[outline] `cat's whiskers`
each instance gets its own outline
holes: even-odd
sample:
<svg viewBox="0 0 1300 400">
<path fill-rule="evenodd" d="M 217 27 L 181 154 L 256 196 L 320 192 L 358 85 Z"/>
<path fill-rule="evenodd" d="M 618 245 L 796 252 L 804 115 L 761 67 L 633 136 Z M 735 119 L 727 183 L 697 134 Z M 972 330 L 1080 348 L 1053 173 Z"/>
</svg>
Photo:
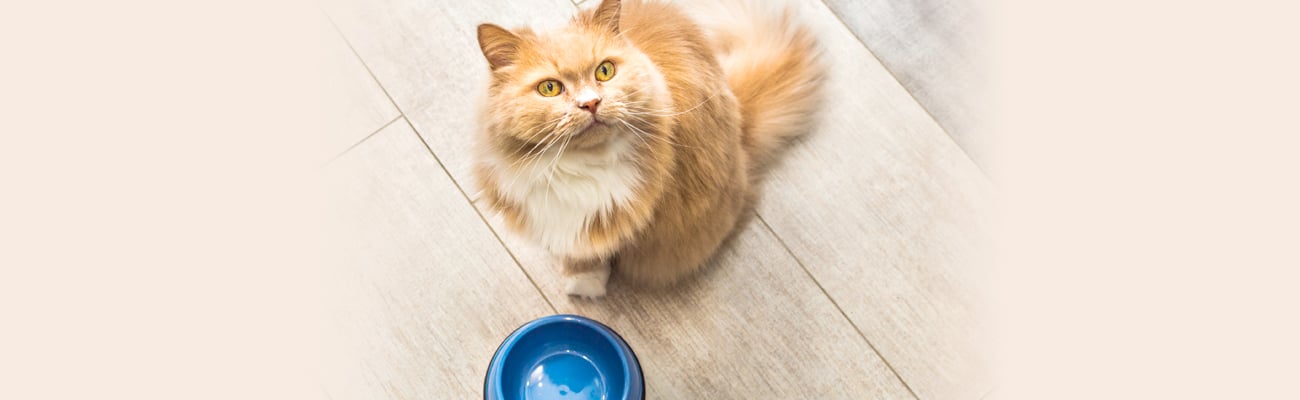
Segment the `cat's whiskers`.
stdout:
<svg viewBox="0 0 1300 400">
<path fill-rule="evenodd" d="M 634 134 L 651 138 L 649 139 L 657 140 L 670 145 L 682 148 L 687 148 L 696 149 L 696 147 L 677 143 L 665 137 L 649 133 L 624 120 L 618 120 L 623 123 L 630 129 L 632 129 Z M 650 123 L 634 115 L 629 114 L 626 116 L 637 120 L 644 124 L 650 125 Z"/>
<path fill-rule="evenodd" d="M 565 139 L 547 167 L 548 175 L 548 182 L 556 169 L 557 165 L 557 161 L 562 157 L 564 152 L 573 136 L 574 135 L 566 135 Z"/>
<path fill-rule="evenodd" d="M 639 130 L 634 127 L 626 121 L 622 119 L 617 119 L 617 121 L 628 127 L 632 132 L 634 136 L 639 141 L 642 146 L 649 146 L 649 142 L 646 140 L 645 135 L 639 132 Z"/>
<path fill-rule="evenodd" d="M 543 145 L 547 139 L 551 138 L 554 134 L 554 130 L 551 131 L 553 132 L 549 134 L 540 142 L 523 145 L 529 148 L 522 156 L 520 156 L 513 162 L 509 165 L 509 169 L 513 169 L 532 157 L 534 152 L 538 150 Z"/>
<path fill-rule="evenodd" d="M 615 118 L 615 120 L 628 127 L 641 141 L 643 145 L 646 145 L 645 137 L 647 136 L 651 139 L 660 141 L 675 146 L 683 148 L 696 148 L 691 146 L 682 145 L 662 136 L 651 134 L 645 131 L 656 124 L 647 120 L 662 118 L 654 113 L 631 111 L 635 109 L 640 108 L 639 104 L 645 104 L 648 102 L 635 100 L 624 100 L 618 102 L 614 105 L 621 118 Z M 629 123 L 626 119 L 631 118 L 640 124 Z M 635 125 L 642 125 L 641 129 Z"/>
<path fill-rule="evenodd" d="M 718 93 L 714 93 L 696 105 L 684 111 L 678 112 L 671 112 L 674 110 L 651 109 L 647 108 L 645 112 L 627 111 L 630 113 L 668 117 L 682 115 L 691 112 L 705 104 L 717 96 Z M 645 102 L 636 102 L 640 104 Z"/>
<path fill-rule="evenodd" d="M 556 120 L 552 120 L 538 125 L 525 131 L 524 133 L 520 135 L 523 138 L 518 141 L 523 142 L 515 149 L 513 154 L 517 154 L 522 151 L 524 151 L 524 155 L 519 157 L 525 157 L 534 150 L 535 150 L 539 143 L 530 141 L 535 137 L 543 132 L 549 123 Z M 546 140 L 545 136 L 542 140 Z M 529 149 L 526 152 L 525 149 Z"/>
<path fill-rule="evenodd" d="M 557 118 L 555 123 L 548 128 L 550 131 L 544 140 L 534 146 L 541 149 L 533 156 L 538 157 L 548 149 L 552 145 L 562 137 L 567 130 L 564 125 L 568 123 L 571 116 L 569 113 Z"/>
<path fill-rule="evenodd" d="M 633 131 L 634 136 L 642 146 L 647 146 L 649 145 L 645 138 L 639 133 Z M 631 129 L 632 128 L 625 120 L 621 119 L 615 119 L 615 121 L 619 122 L 627 126 Z"/>
<path fill-rule="evenodd" d="M 556 156 L 552 159 L 551 163 L 548 167 L 548 172 L 546 176 L 547 188 L 545 206 L 549 209 L 549 200 L 551 195 L 555 194 L 558 199 L 558 193 L 552 192 L 551 182 L 553 181 L 556 168 L 556 162 L 562 157 L 564 152 L 573 136 L 571 135 L 567 135 L 563 143 L 557 152 Z"/>
<path fill-rule="evenodd" d="M 513 188 L 515 183 L 529 171 L 538 161 L 542 159 L 545 153 L 564 136 L 560 133 L 566 131 L 561 126 L 568 122 L 571 115 L 567 114 L 556 119 L 557 122 L 551 128 L 552 132 L 545 137 L 543 141 L 534 146 L 534 149 L 541 147 L 541 150 L 537 152 L 530 157 L 524 157 L 514 162 L 510 167 L 513 177 L 506 187 Z M 524 168 L 515 169 L 514 165 L 524 161 Z M 536 176 L 528 176 L 529 180 Z M 545 142 L 545 146 L 541 145 Z"/>
<path fill-rule="evenodd" d="M 631 91 L 622 93 L 621 97 L 625 98 L 641 92 L 647 88 L 644 87 L 639 87 Z"/>
<path fill-rule="evenodd" d="M 558 157 L 562 154 L 564 147 L 566 147 L 568 142 L 573 136 L 566 133 L 555 139 L 544 149 L 540 152 L 533 162 L 532 162 L 525 168 L 531 170 L 536 162 L 536 161 L 541 159 L 543 154 L 557 143 L 563 141 L 563 143 L 556 153 L 556 156 L 552 158 L 553 161 L 558 159 Z M 567 132 L 571 131 L 570 127 L 564 126 L 557 126 L 557 132 Z M 560 125 L 563 125 L 572 121 L 566 118 Z"/>
<path fill-rule="evenodd" d="M 510 165 L 508 169 L 513 176 L 506 186 L 513 188 L 520 178 L 527 174 L 529 168 L 543 157 L 546 150 L 552 145 L 559 140 L 558 129 L 554 129 L 551 134 L 546 138 L 553 138 L 543 147 L 541 142 L 535 146 L 533 150 L 542 149 L 531 156 L 522 157 Z M 525 168 L 515 168 L 519 163 L 523 163 Z M 531 176 L 527 179 L 535 178 Z"/>
<path fill-rule="evenodd" d="M 528 159 L 530 154 L 534 152 L 546 142 L 546 140 L 559 133 L 558 126 L 564 122 L 569 116 L 568 114 L 562 116 L 542 124 L 537 128 L 539 132 L 529 136 L 534 136 L 540 133 L 541 130 L 549 129 L 550 131 L 542 140 L 536 143 L 532 144 L 532 148 L 513 164 L 509 167 L 513 168 L 521 161 Z"/>
<path fill-rule="evenodd" d="M 545 122 L 539 124 L 535 127 L 525 132 L 526 138 L 530 140 L 543 132 L 549 131 L 542 141 L 539 141 L 533 144 L 534 148 L 542 144 L 546 138 L 555 133 L 555 129 L 567 119 L 570 115 L 565 114 Z"/>
<path fill-rule="evenodd" d="M 525 132 L 526 136 L 526 139 L 531 139 L 538 134 L 540 134 L 542 130 L 548 126 L 556 125 L 562 120 L 569 116 L 565 114 L 545 122 L 539 123 L 536 127 Z M 538 132 L 533 132 L 535 130 Z"/>
</svg>

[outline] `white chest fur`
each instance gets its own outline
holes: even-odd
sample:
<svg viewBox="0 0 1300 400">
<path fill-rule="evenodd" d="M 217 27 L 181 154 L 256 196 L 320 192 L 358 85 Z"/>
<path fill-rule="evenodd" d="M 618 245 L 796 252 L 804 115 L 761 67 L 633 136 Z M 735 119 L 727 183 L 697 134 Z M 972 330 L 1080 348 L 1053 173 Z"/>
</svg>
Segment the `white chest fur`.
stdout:
<svg viewBox="0 0 1300 400">
<path fill-rule="evenodd" d="M 577 152 L 570 149 L 559 155 L 557 149 L 549 150 L 534 162 L 526 162 L 516 166 L 500 165 L 496 169 L 501 193 L 522 206 L 531 238 L 555 255 L 568 255 L 585 250 L 587 226 L 596 216 L 610 212 L 615 206 L 625 204 L 631 200 L 640 178 L 631 154 L 633 147 L 627 139 L 616 139 L 599 151 Z"/>
</svg>

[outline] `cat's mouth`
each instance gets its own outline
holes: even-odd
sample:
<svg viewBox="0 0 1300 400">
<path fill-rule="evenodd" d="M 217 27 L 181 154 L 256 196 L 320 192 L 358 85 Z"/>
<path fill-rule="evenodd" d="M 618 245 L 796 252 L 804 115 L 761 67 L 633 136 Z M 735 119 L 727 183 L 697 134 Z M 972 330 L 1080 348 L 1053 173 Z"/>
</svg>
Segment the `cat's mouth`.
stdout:
<svg viewBox="0 0 1300 400">
<path fill-rule="evenodd" d="M 580 129 L 578 133 L 584 133 L 592 129 L 597 126 L 602 126 L 607 125 L 602 121 L 598 118 L 594 114 L 587 124 L 581 129 Z"/>
</svg>

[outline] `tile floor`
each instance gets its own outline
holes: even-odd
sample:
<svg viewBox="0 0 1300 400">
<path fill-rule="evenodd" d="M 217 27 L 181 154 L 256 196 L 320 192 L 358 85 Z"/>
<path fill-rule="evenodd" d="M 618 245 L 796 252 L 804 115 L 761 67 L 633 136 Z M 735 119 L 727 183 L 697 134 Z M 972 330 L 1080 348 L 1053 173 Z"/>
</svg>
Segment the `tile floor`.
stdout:
<svg viewBox="0 0 1300 400">
<path fill-rule="evenodd" d="M 924 2 L 908 8 L 897 2 L 796 1 L 822 36 L 832 66 L 831 97 L 816 132 L 793 146 L 769 178 L 756 216 L 701 275 L 672 290 L 648 291 L 613 282 L 610 297 L 593 302 L 563 296 L 557 272 L 541 252 L 503 230 L 496 216 L 475 207 L 469 172 L 475 98 L 487 71 L 475 40 L 475 27 L 484 21 L 514 27 L 536 21 L 561 21 L 596 0 L 464 1 L 381 0 L 365 2 L 326 0 L 321 18 L 340 95 L 329 101 L 337 121 L 322 140 L 330 149 L 323 168 L 337 192 L 340 258 L 328 271 L 327 361 L 325 392 L 333 399 L 480 399 L 485 368 L 499 341 L 527 320 L 554 313 L 576 313 L 599 319 L 622 333 L 642 359 L 650 399 L 981 399 L 994 389 L 989 372 L 981 290 L 989 272 L 988 242 L 993 187 L 975 160 L 978 132 L 943 120 L 965 106 L 921 87 L 969 77 L 960 68 L 893 59 L 961 60 L 944 40 L 967 23 L 960 4 Z M 869 35 L 884 29 L 895 43 L 915 36 L 917 48 L 886 44 Z M 934 13 L 925 25 L 908 22 Z"/>
</svg>

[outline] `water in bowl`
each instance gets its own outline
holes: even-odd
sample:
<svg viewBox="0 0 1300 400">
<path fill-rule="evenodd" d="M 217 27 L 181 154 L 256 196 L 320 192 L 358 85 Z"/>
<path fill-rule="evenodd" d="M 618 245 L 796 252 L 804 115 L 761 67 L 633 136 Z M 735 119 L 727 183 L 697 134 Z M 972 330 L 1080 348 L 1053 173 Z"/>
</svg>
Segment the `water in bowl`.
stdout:
<svg viewBox="0 0 1300 400">
<path fill-rule="evenodd" d="M 604 377 L 592 362 L 582 355 L 567 351 L 557 353 L 541 359 L 528 375 L 524 385 L 524 399 L 549 400 L 602 400 L 606 392 Z"/>
</svg>

